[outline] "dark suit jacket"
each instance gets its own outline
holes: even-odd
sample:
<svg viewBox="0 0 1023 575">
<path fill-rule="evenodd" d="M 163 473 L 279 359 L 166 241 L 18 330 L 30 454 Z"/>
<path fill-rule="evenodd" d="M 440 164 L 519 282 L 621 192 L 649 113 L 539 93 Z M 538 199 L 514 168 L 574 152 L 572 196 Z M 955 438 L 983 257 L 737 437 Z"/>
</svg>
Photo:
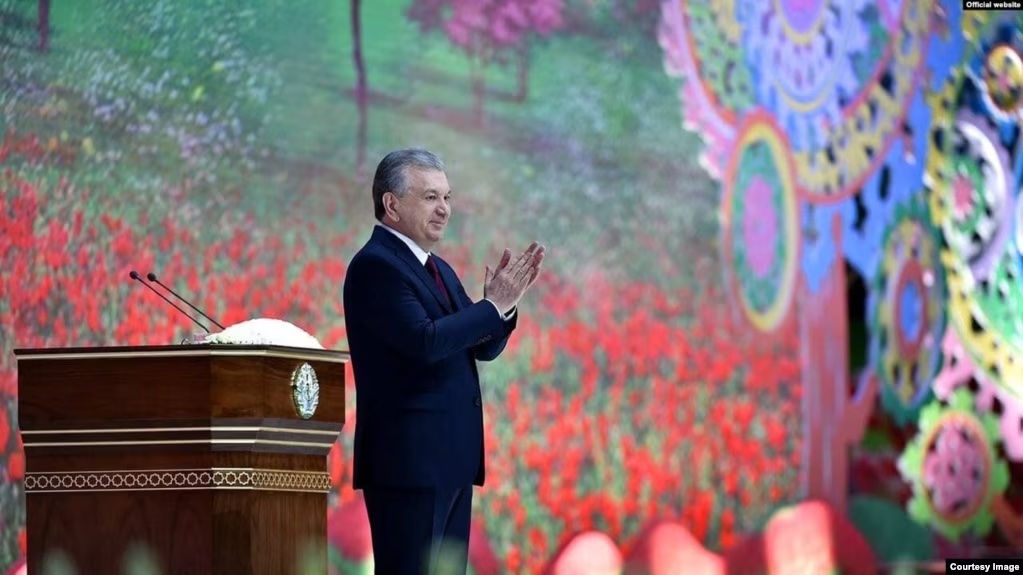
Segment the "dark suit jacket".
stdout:
<svg viewBox="0 0 1023 575">
<path fill-rule="evenodd" d="M 518 317 L 505 321 L 492 303 L 483 300 L 473 304 L 450 265 L 434 255 L 454 308 L 450 309 L 430 274 L 403 242 L 388 231 L 377 226 L 367 244 L 353 257 L 345 276 L 343 302 L 348 342 L 356 388 L 356 408 L 353 487 L 459 487 L 484 482 L 483 415 L 477 361 L 491 361 L 502 352 Z"/>
</svg>

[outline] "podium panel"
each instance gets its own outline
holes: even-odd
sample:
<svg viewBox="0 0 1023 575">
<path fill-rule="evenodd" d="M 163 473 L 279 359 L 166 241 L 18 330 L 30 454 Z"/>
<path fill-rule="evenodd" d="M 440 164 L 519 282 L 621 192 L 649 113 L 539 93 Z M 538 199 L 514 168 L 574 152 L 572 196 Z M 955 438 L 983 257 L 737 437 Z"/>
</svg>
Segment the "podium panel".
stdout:
<svg viewBox="0 0 1023 575">
<path fill-rule="evenodd" d="M 46 555 L 64 554 L 80 573 L 120 573 L 125 559 L 141 548 L 156 558 L 163 573 L 171 575 L 293 574 L 301 558 L 313 552 L 326 564 L 327 493 L 331 489 L 326 457 L 343 427 L 346 353 L 275 346 L 181 345 L 17 350 L 19 420 L 26 458 L 28 573 L 39 573 Z"/>
</svg>

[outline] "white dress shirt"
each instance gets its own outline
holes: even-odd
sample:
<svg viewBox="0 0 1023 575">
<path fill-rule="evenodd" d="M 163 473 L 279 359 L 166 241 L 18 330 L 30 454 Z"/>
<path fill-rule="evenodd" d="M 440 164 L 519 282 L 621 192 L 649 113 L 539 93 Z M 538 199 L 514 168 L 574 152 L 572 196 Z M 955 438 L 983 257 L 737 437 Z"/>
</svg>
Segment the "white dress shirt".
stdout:
<svg viewBox="0 0 1023 575">
<path fill-rule="evenodd" d="M 415 242 L 403 234 L 392 228 L 383 224 L 377 224 L 394 235 L 409 247 L 412 252 L 425 268 L 427 259 L 431 254 L 424 250 Z M 507 314 L 503 315 L 504 320 L 508 321 L 513 318 L 516 312 L 516 308 L 512 308 Z M 501 315 L 499 307 L 491 300 L 487 299 L 495 308 Z"/>
</svg>

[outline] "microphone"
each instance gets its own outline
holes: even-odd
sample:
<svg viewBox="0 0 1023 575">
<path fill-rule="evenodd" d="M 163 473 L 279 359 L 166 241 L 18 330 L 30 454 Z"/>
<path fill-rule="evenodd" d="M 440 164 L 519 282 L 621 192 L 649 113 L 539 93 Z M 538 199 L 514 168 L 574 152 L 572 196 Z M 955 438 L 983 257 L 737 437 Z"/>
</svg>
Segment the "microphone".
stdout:
<svg viewBox="0 0 1023 575">
<path fill-rule="evenodd" d="M 133 269 L 130 273 L 130 278 L 137 281 L 153 292 L 180 312 L 198 325 L 209 334 L 210 332 L 207 327 L 202 324 L 195 318 L 187 313 L 177 305 L 175 304 L 162 294 L 144 282 L 138 272 Z"/>
<path fill-rule="evenodd" d="M 181 301 L 183 302 L 194 310 L 217 326 L 222 330 L 225 330 L 224 326 L 219 323 L 192 304 L 187 300 L 175 292 L 167 286 L 161 283 L 154 273 L 151 272 L 147 274 L 148 281 L 156 283 L 168 291 Z"/>
</svg>

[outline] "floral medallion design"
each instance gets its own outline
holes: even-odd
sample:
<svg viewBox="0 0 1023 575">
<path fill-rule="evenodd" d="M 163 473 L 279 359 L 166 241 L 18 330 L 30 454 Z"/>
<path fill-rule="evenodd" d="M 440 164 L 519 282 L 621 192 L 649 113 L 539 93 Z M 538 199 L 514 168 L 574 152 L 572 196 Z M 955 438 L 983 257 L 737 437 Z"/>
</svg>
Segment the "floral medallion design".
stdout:
<svg viewBox="0 0 1023 575">
<path fill-rule="evenodd" d="M 990 531 L 994 521 L 989 508 L 992 500 L 1003 493 L 1009 484 L 1008 465 L 996 455 L 998 420 L 992 415 L 977 416 L 973 408 L 973 399 L 965 389 L 954 392 L 945 406 L 935 400 L 922 410 L 919 433 L 908 446 L 898 462 L 900 473 L 912 486 L 913 496 L 908 505 L 910 514 L 915 520 L 931 526 L 954 541 L 967 532 L 982 536 Z"/>
<path fill-rule="evenodd" d="M 777 326 L 787 311 L 791 301 L 799 257 L 799 220 L 793 184 L 792 162 L 785 139 L 776 123 L 766 114 L 753 114 L 743 130 L 727 172 L 723 205 L 724 243 L 730 284 L 751 324 L 761 331 L 769 331 Z"/>
<path fill-rule="evenodd" d="M 898 208 L 894 224 L 884 235 L 882 260 L 871 287 L 869 302 L 872 364 L 882 383 L 882 404 L 900 424 L 914 420 L 923 402 L 930 396 L 930 381 L 941 366 L 941 337 L 945 327 L 943 304 L 945 298 L 943 273 L 939 257 L 939 241 L 937 233 L 930 224 L 926 209 L 920 202 L 912 201 Z"/>
</svg>

